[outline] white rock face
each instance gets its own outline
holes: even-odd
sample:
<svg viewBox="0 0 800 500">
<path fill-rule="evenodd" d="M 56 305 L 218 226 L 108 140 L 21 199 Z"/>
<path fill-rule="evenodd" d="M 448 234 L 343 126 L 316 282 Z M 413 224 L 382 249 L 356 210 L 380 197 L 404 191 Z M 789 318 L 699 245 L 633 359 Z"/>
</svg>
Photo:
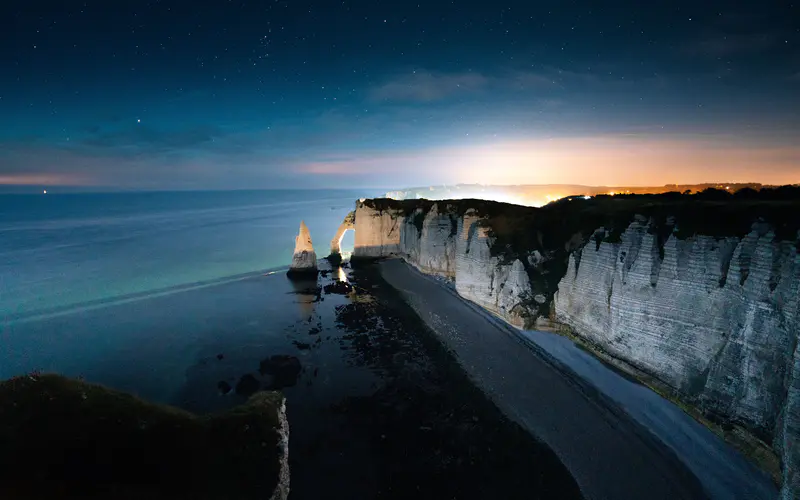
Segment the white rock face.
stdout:
<svg viewBox="0 0 800 500">
<path fill-rule="evenodd" d="M 279 447 L 280 459 L 277 485 L 269 500 L 287 500 L 290 492 L 289 446 L 289 424 L 286 415 L 286 401 L 283 397 L 278 413 L 278 419 L 279 425 L 276 430 L 279 436 Z"/>
<path fill-rule="evenodd" d="M 634 222 L 622 236 L 622 243 L 601 243 L 596 250 L 592 244 L 571 255 L 567 274 L 561 281 L 554 299 L 556 320 L 571 326 L 576 333 L 614 355 L 672 385 L 687 399 L 712 412 L 756 431 L 784 455 L 784 495 L 800 492 L 797 474 L 800 454 L 794 443 L 800 429 L 800 388 L 797 353 L 800 261 L 793 242 L 776 242 L 773 232 L 758 226 L 743 239 L 698 236 L 682 240 L 670 236 L 665 243 L 661 260 L 655 237 L 647 232 L 647 223 Z"/>
<path fill-rule="evenodd" d="M 463 297 L 487 309 L 517 327 L 522 327 L 528 312 L 523 303 L 532 296 L 530 281 L 522 262 L 518 259 L 509 264 L 502 264 L 498 257 L 492 257 L 490 252 L 491 244 L 487 228 L 479 226 L 480 218 L 472 212 L 466 212 L 460 228 L 456 254 L 456 291 Z"/>
<path fill-rule="evenodd" d="M 313 272 L 317 270 L 317 261 L 316 254 L 314 250 L 309 230 L 303 221 L 301 221 L 298 235 L 295 240 L 295 247 L 290 268 L 290 272 Z"/>
<path fill-rule="evenodd" d="M 455 278 L 456 270 L 456 237 L 460 217 L 445 210 L 443 214 L 439 212 L 438 204 L 434 204 L 430 211 L 423 216 L 420 210 L 415 211 L 411 216 L 406 218 L 401 228 L 401 251 L 408 261 L 422 272 L 451 278 Z"/>
<path fill-rule="evenodd" d="M 403 216 L 395 211 L 380 211 L 367 206 L 360 200 L 356 205 L 355 226 L 355 240 L 353 257 L 380 257 L 400 254 L 400 226 L 403 222 Z"/>
<path fill-rule="evenodd" d="M 455 278 L 457 293 L 520 328 L 551 306 L 556 320 L 571 327 L 575 333 L 619 358 L 672 386 L 686 399 L 702 409 L 751 429 L 772 445 L 782 458 L 784 464 L 782 498 L 800 498 L 800 355 L 798 345 L 800 310 L 800 258 L 795 241 L 777 241 L 767 224 L 757 224 L 745 238 L 697 236 L 681 240 L 670 234 L 661 248 L 646 219 L 639 216 L 622 235 L 620 243 L 570 241 L 565 248 L 572 249 L 567 270 L 551 303 L 539 281 L 543 263 L 553 257 L 533 250 L 526 259 L 507 262 L 491 255 L 492 240 L 475 211 L 459 214 L 445 202 L 439 202 L 422 219 L 422 208 L 406 216 L 395 210 L 379 211 L 358 203 L 356 213 L 356 257 L 401 256 L 423 272 Z"/>
</svg>

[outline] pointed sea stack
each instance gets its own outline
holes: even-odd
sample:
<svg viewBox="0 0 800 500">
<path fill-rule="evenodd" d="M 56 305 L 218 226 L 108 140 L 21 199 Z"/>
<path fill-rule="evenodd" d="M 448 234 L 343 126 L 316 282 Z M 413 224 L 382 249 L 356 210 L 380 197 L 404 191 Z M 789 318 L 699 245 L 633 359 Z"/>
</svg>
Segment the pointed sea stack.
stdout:
<svg viewBox="0 0 800 500">
<path fill-rule="evenodd" d="M 308 276 L 317 274 L 317 260 L 308 228 L 303 221 L 301 221 L 298 235 L 295 240 L 295 248 L 290 268 L 287 274 L 291 277 L 296 276 Z"/>
</svg>

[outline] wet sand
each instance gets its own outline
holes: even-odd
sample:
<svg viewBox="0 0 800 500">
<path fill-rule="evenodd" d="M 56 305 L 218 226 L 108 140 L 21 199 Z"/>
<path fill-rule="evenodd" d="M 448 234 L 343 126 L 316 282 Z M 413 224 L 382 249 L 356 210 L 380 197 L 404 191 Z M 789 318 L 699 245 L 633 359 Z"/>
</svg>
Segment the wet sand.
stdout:
<svg viewBox="0 0 800 500">
<path fill-rule="evenodd" d="M 552 448 L 574 477 L 585 497 L 593 499 L 642 498 L 655 499 L 708 498 L 698 480 L 672 452 L 591 385 L 573 376 L 543 352 L 537 352 L 506 324 L 489 316 L 485 311 L 461 298 L 452 290 L 433 279 L 420 273 L 399 259 L 382 261 L 379 266 L 382 277 L 399 292 L 458 360 L 470 377 L 506 415 Z"/>
</svg>

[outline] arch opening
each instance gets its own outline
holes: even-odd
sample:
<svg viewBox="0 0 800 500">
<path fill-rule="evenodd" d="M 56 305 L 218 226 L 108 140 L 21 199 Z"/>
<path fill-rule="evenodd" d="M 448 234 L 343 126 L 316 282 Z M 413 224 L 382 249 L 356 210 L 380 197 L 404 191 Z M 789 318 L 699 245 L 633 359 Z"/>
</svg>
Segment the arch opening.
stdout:
<svg viewBox="0 0 800 500">
<path fill-rule="evenodd" d="M 354 228 L 349 228 L 344 230 L 339 239 L 338 244 L 338 249 L 341 256 L 342 260 L 346 261 L 350 259 L 354 250 L 355 236 Z"/>
<path fill-rule="evenodd" d="M 331 241 L 329 258 L 333 260 L 349 260 L 354 250 L 355 211 L 348 214 L 338 229 L 334 237 Z"/>
</svg>

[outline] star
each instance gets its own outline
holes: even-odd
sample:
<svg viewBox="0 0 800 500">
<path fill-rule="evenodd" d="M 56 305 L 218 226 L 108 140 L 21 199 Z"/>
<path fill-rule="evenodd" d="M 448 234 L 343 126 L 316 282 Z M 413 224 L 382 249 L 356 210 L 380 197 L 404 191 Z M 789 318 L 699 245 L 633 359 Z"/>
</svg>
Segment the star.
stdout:
<svg viewBox="0 0 800 500">
<path fill-rule="evenodd" d="M 142 121 L 139 119 L 137 119 L 137 123 L 140 123 Z"/>
</svg>

